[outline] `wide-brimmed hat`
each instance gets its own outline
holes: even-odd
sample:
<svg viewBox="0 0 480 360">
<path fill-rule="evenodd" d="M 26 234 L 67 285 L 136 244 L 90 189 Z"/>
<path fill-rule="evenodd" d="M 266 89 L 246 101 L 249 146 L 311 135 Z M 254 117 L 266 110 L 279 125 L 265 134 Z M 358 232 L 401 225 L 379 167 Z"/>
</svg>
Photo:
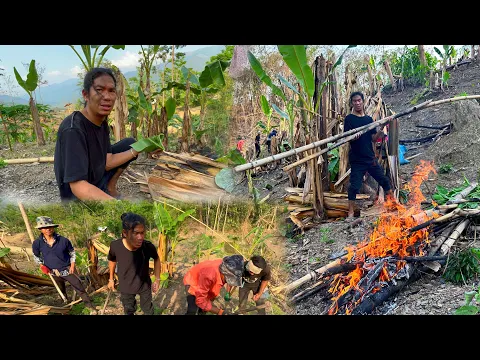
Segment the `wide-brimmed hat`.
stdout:
<svg viewBox="0 0 480 360">
<path fill-rule="evenodd" d="M 222 262 L 220 265 L 219 270 L 225 277 L 226 281 L 229 285 L 234 286 L 240 287 L 242 284 L 242 277 L 244 266 L 244 258 L 240 255 L 233 255 L 224 257 Z"/>
<path fill-rule="evenodd" d="M 37 225 L 36 226 L 37 229 L 52 227 L 58 227 L 59 225 L 60 224 L 55 224 L 52 219 L 52 218 L 44 216 L 41 216 L 36 218 Z"/>
</svg>

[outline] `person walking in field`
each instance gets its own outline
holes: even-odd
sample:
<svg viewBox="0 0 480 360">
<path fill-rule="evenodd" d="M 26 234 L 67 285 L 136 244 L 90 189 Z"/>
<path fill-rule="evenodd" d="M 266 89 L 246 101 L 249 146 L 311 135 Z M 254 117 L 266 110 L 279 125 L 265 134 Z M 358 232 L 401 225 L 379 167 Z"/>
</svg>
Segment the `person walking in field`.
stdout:
<svg viewBox="0 0 480 360">
<path fill-rule="evenodd" d="M 65 282 L 68 282 L 75 290 L 79 296 L 90 310 L 90 314 L 95 315 L 98 313 L 94 305 L 86 292 L 81 280 L 75 272 L 75 265 L 76 255 L 74 247 L 69 239 L 58 234 L 55 230 L 59 225 L 54 223 L 51 217 L 41 216 L 36 219 L 37 224 L 36 227 L 41 233 L 39 237 L 32 242 L 32 249 L 34 260 L 40 266 L 40 270 L 45 274 L 51 274 L 54 280 L 68 301 L 69 298 L 67 294 Z"/>
</svg>

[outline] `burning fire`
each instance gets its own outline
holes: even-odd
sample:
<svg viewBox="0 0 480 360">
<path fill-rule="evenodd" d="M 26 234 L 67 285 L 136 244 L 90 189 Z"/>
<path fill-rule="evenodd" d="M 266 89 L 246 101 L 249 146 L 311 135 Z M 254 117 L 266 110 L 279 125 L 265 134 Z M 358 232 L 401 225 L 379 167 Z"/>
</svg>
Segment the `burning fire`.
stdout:
<svg viewBox="0 0 480 360">
<path fill-rule="evenodd" d="M 421 203 L 426 200 L 420 189 L 420 185 L 427 179 L 430 172 L 436 173 L 433 164 L 422 160 L 416 168 L 411 180 L 404 188 L 410 192 L 410 197 L 406 206 L 398 203 L 393 199 L 386 199 L 384 204 L 385 210 L 380 216 L 374 229 L 367 240 L 355 246 L 346 247 L 348 253 L 346 257 L 347 262 L 357 263 L 357 268 L 346 275 L 339 274 L 334 277 L 329 292 L 333 295 L 332 299 L 333 303 L 328 313 L 335 315 L 344 304 L 345 306 L 345 314 L 349 314 L 362 300 L 365 295 L 381 290 L 381 285 L 390 281 L 395 282 L 394 277 L 405 267 L 406 261 L 398 260 L 394 263 L 386 261 L 389 259 L 410 256 L 424 256 L 423 248 L 428 244 L 428 231 L 424 229 L 410 233 L 409 229 L 430 219 L 434 216 L 428 216 L 421 208 Z M 350 296 L 354 296 L 350 301 L 345 300 Z"/>
</svg>

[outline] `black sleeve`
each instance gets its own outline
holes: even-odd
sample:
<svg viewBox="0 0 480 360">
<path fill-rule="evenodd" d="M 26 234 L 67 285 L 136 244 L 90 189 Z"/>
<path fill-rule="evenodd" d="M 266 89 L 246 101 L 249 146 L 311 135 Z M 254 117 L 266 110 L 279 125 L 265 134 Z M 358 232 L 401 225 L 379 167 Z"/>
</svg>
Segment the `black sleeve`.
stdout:
<svg viewBox="0 0 480 360">
<path fill-rule="evenodd" d="M 75 128 L 71 128 L 65 130 L 62 134 L 62 143 L 61 143 L 63 166 L 63 179 L 64 183 L 68 183 L 83 180 L 88 180 L 89 164 L 87 143 L 85 134 L 81 131 Z"/>
<path fill-rule="evenodd" d="M 154 244 L 148 241 L 147 243 L 146 241 L 146 246 L 148 250 L 149 258 L 153 258 L 155 260 L 159 258 L 157 250 Z"/>
<path fill-rule="evenodd" d="M 106 132 L 107 144 L 107 153 L 112 153 L 112 146 L 110 142 L 110 128 L 108 124 L 108 121 L 105 120 L 104 123 L 106 128 Z"/>
<path fill-rule="evenodd" d="M 261 279 L 261 281 L 270 281 L 271 279 L 271 271 L 269 266 L 267 264 L 267 266 L 264 270 Z"/>
<path fill-rule="evenodd" d="M 32 252 L 36 257 L 40 257 L 40 250 L 39 241 L 37 238 L 32 244 Z"/>
<path fill-rule="evenodd" d="M 117 261 L 116 259 L 116 255 L 112 245 L 113 245 L 113 241 L 110 245 L 109 252 L 107 256 L 107 259 L 110 261 L 116 262 Z"/>
<path fill-rule="evenodd" d="M 344 123 L 344 132 L 346 132 L 352 129 L 351 126 L 351 124 L 349 116 L 347 116 L 346 118 L 345 116 Z"/>
</svg>

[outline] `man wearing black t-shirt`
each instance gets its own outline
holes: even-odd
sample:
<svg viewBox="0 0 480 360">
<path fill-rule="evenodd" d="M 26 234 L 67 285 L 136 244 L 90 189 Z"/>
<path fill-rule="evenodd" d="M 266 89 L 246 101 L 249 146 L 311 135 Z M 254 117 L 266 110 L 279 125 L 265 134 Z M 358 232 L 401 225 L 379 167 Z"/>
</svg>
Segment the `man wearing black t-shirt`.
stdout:
<svg viewBox="0 0 480 360">
<path fill-rule="evenodd" d="M 375 128 L 361 135 L 357 132 L 355 140 L 350 141 L 349 161 L 351 166 L 350 183 L 348 191 L 349 208 L 348 215 L 349 220 L 353 218 L 356 195 L 361 188 L 363 177 L 367 172 L 376 180 L 383 189 L 388 199 L 394 200 L 389 178 L 384 173 L 375 156 L 373 148 L 373 144 L 376 140 L 385 136 L 382 129 L 386 125 L 381 125 L 377 132 Z M 372 123 L 373 119 L 364 113 L 364 95 L 360 92 L 353 92 L 350 96 L 350 102 L 353 109 L 352 113 L 346 116 L 344 123 L 344 132 Z"/>
<path fill-rule="evenodd" d="M 257 307 L 265 304 L 265 300 L 262 296 L 271 278 L 271 273 L 270 268 L 267 264 L 265 259 L 261 256 L 253 256 L 250 260 L 245 263 L 243 277 L 243 286 L 239 288 L 239 309 L 243 309 L 245 308 L 250 291 L 253 291 L 253 299 L 255 302 Z M 266 315 L 265 308 L 262 308 L 257 310 L 259 315 Z"/>
<path fill-rule="evenodd" d="M 139 294 L 140 298 L 140 307 L 145 315 L 153 315 L 154 311 L 152 301 L 152 289 L 155 294 L 158 290 L 160 277 L 160 260 L 155 247 L 150 241 L 144 240 L 145 232 L 145 219 L 139 215 L 132 213 L 126 213 L 121 215 L 122 223 L 122 238 L 111 242 L 108 255 L 110 275 L 108 287 L 110 290 L 114 290 L 114 278 L 115 270 L 118 264 L 117 272 L 119 288 L 121 294 L 120 298 L 124 308 L 125 315 L 134 315 L 136 311 L 136 295 Z M 154 268 L 155 282 L 152 284 L 149 273 L 149 262 L 150 258 L 154 258 Z"/>
<path fill-rule="evenodd" d="M 131 161 L 137 158 L 138 152 L 130 147 L 136 140 L 132 138 L 126 138 L 113 145 L 110 144 L 110 132 L 107 120 L 107 116 L 111 113 L 116 100 L 116 80 L 112 70 L 104 68 L 94 68 L 85 75 L 82 93 L 86 106 L 80 111 L 75 111 L 64 119 L 59 126 L 54 157 L 54 171 L 62 200 L 78 199 L 83 200 L 107 200 L 119 197 L 116 187 L 117 181 L 121 174 Z"/>
</svg>

